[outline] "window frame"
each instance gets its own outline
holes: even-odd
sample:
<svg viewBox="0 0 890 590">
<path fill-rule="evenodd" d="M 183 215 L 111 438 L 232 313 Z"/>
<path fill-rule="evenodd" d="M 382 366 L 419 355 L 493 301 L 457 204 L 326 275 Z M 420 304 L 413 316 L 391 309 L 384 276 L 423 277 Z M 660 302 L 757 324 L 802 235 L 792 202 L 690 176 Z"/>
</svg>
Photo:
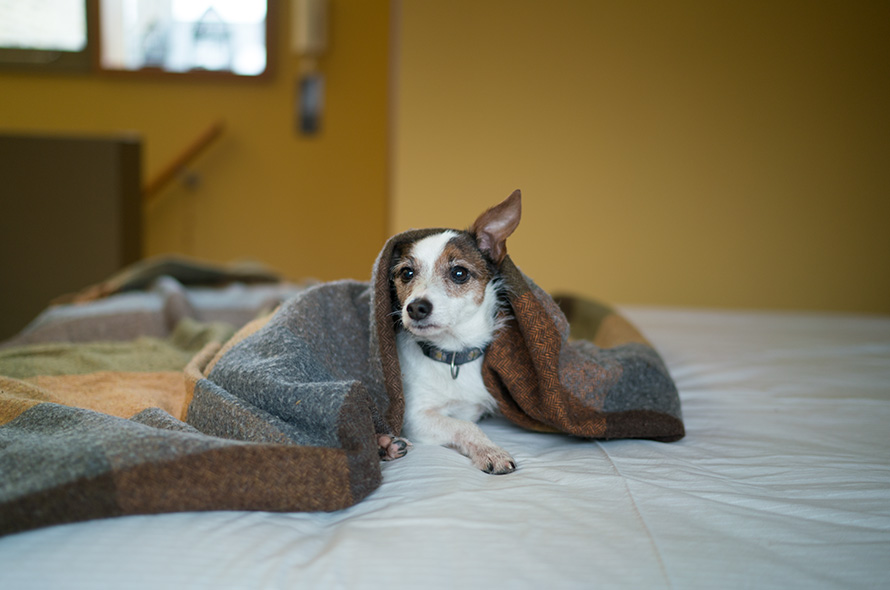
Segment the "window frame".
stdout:
<svg viewBox="0 0 890 590">
<path fill-rule="evenodd" d="M 12 48 L 0 47 L 0 68 L 7 71 L 85 74 L 97 74 L 105 77 L 139 79 L 165 79 L 239 81 L 264 81 L 273 77 L 276 63 L 276 53 L 277 41 L 274 27 L 279 15 L 279 0 L 268 0 L 265 23 L 266 64 L 264 71 L 256 75 L 243 75 L 230 71 L 197 70 L 182 72 L 174 72 L 156 68 L 144 68 L 137 70 L 128 70 L 104 67 L 101 62 L 101 24 L 99 0 L 83 0 L 86 8 L 87 43 L 85 48 L 77 52 L 53 50 Z"/>
</svg>

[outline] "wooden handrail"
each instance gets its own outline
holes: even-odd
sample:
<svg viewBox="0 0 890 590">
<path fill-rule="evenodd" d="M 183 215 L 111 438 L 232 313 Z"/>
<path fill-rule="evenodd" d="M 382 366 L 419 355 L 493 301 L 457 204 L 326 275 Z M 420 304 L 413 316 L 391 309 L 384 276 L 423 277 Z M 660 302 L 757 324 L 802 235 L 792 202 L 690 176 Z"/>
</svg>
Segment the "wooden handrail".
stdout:
<svg viewBox="0 0 890 590">
<path fill-rule="evenodd" d="M 143 187 L 143 200 L 147 202 L 157 195 L 163 188 L 186 168 L 188 164 L 219 137 L 225 129 L 225 122 L 219 119 L 209 127 L 166 166 L 148 182 Z"/>
</svg>

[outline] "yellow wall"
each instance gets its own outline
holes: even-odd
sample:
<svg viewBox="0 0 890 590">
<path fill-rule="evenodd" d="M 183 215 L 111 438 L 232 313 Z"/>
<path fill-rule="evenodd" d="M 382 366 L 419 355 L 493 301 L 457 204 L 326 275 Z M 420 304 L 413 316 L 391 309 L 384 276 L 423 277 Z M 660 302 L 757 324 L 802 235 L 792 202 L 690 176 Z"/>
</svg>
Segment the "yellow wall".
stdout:
<svg viewBox="0 0 890 590">
<path fill-rule="evenodd" d="M 103 133 L 135 129 L 144 139 L 144 174 L 148 180 L 217 118 L 226 120 L 227 133 L 194 164 L 202 182 L 194 191 L 177 182 L 145 209 L 145 255 L 175 252 L 221 262 L 246 257 L 260 259 L 292 278 L 368 278 L 374 257 L 386 236 L 389 7 L 387 0 L 361 1 L 331 0 L 330 49 L 319 65 L 326 78 L 325 116 L 320 137 L 304 138 L 294 133 L 293 105 L 299 60 L 290 52 L 289 1 L 278 1 L 281 12 L 275 22 L 277 70 L 269 82 L 231 82 L 61 75 L 24 75 L 0 71 L 0 130 Z"/>
<path fill-rule="evenodd" d="M 576 291 L 615 302 L 699 306 L 890 311 L 890 3 L 805 1 L 714 2 L 709 0 L 611 2 L 587 0 L 451 0 L 447 2 L 400 1 L 400 13 L 391 231 L 431 225 L 466 227 L 482 209 L 521 187 L 524 195 L 524 218 L 509 248 L 518 265 L 547 289 Z"/>
<path fill-rule="evenodd" d="M 269 82 L 245 83 L 0 73 L 0 129 L 100 133 L 135 129 L 145 140 L 144 167 L 147 179 L 218 117 L 227 120 L 227 134 L 193 166 L 203 180 L 196 190 L 175 183 L 145 210 L 146 255 L 177 252 L 219 261 L 243 257 L 259 258 L 293 278 L 367 278 L 374 257 L 388 232 L 428 225 L 467 226 L 482 209 L 521 187 L 526 215 L 509 249 L 523 269 L 549 290 L 570 290 L 621 303 L 890 311 L 890 87 L 890 4 L 883 2 L 605 2 L 597 0 L 395 1 L 399 16 L 393 105 L 388 105 L 389 3 L 385 0 L 332 0 L 331 49 L 319 64 L 327 79 L 324 131 L 318 138 L 301 138 L 293 132 L 293 101 L 299 61 L 289 51 L 289 2 L 279 1 L 277 72 Z M 387 109 L 393 108 L 393 145 L 388 144 Z"/>
</svg>

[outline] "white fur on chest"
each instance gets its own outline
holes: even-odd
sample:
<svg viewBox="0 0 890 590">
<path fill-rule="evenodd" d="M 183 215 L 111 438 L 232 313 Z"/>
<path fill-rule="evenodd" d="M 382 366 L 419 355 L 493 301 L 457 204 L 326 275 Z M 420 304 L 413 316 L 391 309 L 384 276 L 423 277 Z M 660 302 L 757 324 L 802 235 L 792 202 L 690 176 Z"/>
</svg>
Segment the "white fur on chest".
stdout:
<svg viewBox="0 0 890 590">
<path fill-rule="evenodd" d="M 484 356 L 461 366 L 457 379 L 452 378 L 450 364 L 433 360 L 425 356 L 420 347 L 410 334 L 399 332 L 397 339 L 405 402 L 405 436 L 415 442 L 422 443 L 443 444 L 436 432 L 425 427 L 427 421 L 422 418 L 432 413 L 474 422 L 484 415 L 496 412 L 497 404 L 484 385 L 481 372 Z"/>
</svg>

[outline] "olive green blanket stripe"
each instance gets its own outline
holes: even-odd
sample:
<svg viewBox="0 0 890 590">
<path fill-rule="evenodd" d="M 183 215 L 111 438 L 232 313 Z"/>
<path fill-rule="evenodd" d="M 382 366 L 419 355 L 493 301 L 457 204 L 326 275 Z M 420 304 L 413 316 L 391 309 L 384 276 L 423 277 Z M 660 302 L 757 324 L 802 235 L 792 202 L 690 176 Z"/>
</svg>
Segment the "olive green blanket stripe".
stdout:
<svg viewBox="0 0 890 590">
<path fill-rule="evenodd" d="M 128 342 L 52 343 L 29 345 L 0 350 L 0 375 L 21 379 L 38 376 L 84 374 L 102 371 L 153 372 L 182 370 L 191 359 L 196 354 L 209 342 L 225 342 L 235 333 L 234 327 L 224 323 L 202 323 L 186 318 L 179 323 L 171 336 L 165 339 L 143 338 Z"/>
<path fill-rule="evenodd" d="M 615 313 L 614 309 L 610 306 L 600 302 L 567 294 L 556 294 L 552 296 L 569 323 L 571 339 L 594 341 L 602 323 L 605 318 Z"/>
</svg>

